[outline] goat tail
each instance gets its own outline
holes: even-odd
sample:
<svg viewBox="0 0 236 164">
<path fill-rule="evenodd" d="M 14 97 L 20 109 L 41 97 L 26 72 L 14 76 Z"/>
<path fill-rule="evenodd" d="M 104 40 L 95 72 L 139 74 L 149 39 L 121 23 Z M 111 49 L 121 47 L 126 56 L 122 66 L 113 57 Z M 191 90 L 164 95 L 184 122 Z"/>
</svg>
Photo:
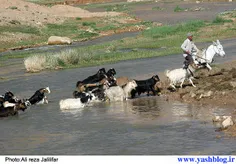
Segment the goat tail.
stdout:
<svg viewBox="0 0 236 164">
<path fill-rule="evenodd" d="M 169 77 L 169 74 L 170 70 L 165 70 L 165 73 L 164 73 L 166 77 Z"/>
</svg>

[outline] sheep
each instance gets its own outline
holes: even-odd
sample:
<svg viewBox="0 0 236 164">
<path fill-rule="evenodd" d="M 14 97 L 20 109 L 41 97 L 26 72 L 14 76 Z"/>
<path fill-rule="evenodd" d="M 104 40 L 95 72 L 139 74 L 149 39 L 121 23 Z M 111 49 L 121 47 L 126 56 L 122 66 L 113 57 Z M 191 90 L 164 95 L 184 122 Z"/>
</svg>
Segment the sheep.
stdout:
<svg viewBox="0 0 236 164">
<path fill-rule="evenodd" d="M 186 78 L 187 79 L 191 82 L 191 83 L 193 87 L 197 87 L 193 84 L 192 79 L 194 78 L 192 74 L 195 70 L 195 68 L 189 65 L 189 67 L 190 68 L 186 69 L 181 68 L 172 70 L 167 70 L 166 69 L 165 74 L 170 81 L 170 86 L 175 89 L 177 88 L 175 86 L 178 84 L 176 83 L 181 83 L 180 85 L 181 89 Z"/>
<path fill-rule="evenodd" d="M 131 91 L 137 87 L 137 85 L 135 81 L 133 80 L 129 82 L 124 86 L 122 87 L 118 86 L 114 86 L 107 89 L 105 89 L 105 94 L 111 102 L 112 101 L 122 101 L 127 100 Z"/>
</svg>

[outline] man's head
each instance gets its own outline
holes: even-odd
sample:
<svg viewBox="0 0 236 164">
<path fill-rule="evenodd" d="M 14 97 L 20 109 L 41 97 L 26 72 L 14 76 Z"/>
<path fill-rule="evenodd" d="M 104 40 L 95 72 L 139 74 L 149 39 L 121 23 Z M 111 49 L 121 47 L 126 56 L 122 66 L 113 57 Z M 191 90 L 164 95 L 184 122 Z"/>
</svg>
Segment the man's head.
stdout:
<svg viewBox="0 0 236 164">
<path fill-rule="evenodd" d="M 191 42 L 193 39 L 193 35 L 190 33 L 189 34 L 188 32 L 187 37 Z"/>
</svg>

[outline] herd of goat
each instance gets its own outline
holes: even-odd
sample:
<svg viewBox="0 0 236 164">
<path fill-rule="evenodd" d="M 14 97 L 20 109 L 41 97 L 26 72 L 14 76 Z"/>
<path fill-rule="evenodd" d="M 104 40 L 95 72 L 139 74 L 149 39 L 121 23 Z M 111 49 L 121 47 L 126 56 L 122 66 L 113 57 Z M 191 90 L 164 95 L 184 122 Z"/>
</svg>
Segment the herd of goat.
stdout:
<svg viewBox="0 0 236 164">
<path fill-rule="evenodd" d="M 159 94 L 160 89 L 155 86 L 160 80 L 157 74 L 148 79 L 144 80 L 137 80 L 131 79 L 124 77 L 115 78 L 116 72 L 114 68 L 109 69 L 106 73 L 105 68 L 100 68 L 97 73 L 83 80 L 76 83 L 76 89 L 73 93 L 73 98 L 68 98 L 59 101 L 60 109 L 74 109 L 81 108 L 87 105 L 92 102 L 115 101 L 123 101 L 129 98 L 133 98 L 143 93 L 147 93 L 148 97 L 151 93 L 154 95 Z M 51 92 L 48 86 L 47 88 L 42 88 L 38 90 L 28 99 L 21 100 L 15 97 L 13 93 L 8 90 L 4 95 L 0 95 L 0 117 L 5 117 L 10 116 L 17 115 L 19 111 L 25 111 L 28 107 L 32 105 L 43 104 L 48 104 L 48 100 L 45 94 Z"/>
<path fill-rule="evenodd" d="M 97 73 L 87 78 L 82 81 L 78 81 L 76 84 L 76 91 L 73 92 L 73 98 L 69 98 L 67 99 L 61 100 L 59 104 L 61 109 L 68 109 L 79 108 L 83 107 L 92 102 L 99 102 L 107 100 L 111 102 L 116 101 L 123 101 L 129 98 L 133 98 L 137 95 L 147 92 L 148 97 L 151 91 L 153 95 L 159 94 L 159 89 L 155 86 L 160 80 L 157 74 L 148 79 L 144 80 L 137 80 L 131 79 L 124 77 L 115 78 L 116 72 L 114 68 L 109 69 L 106 73 L 105 68 L 100 68 Z"/>
</svg>

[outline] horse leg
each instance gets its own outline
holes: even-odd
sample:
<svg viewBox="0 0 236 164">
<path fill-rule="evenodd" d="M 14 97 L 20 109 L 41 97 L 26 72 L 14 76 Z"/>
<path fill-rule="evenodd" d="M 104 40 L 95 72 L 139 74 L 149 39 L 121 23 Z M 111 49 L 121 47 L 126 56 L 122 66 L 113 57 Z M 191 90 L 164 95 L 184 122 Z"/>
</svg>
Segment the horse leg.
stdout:
<svg viewBox="0 0 236 164">
<path fill-rule="evenodd" d="M 193 84 L 193 80 L 192 82 L 191 78 L 190 76 L 189 80 L 194 88 L 195 87 L 197 87 Z"/>
</svg>

